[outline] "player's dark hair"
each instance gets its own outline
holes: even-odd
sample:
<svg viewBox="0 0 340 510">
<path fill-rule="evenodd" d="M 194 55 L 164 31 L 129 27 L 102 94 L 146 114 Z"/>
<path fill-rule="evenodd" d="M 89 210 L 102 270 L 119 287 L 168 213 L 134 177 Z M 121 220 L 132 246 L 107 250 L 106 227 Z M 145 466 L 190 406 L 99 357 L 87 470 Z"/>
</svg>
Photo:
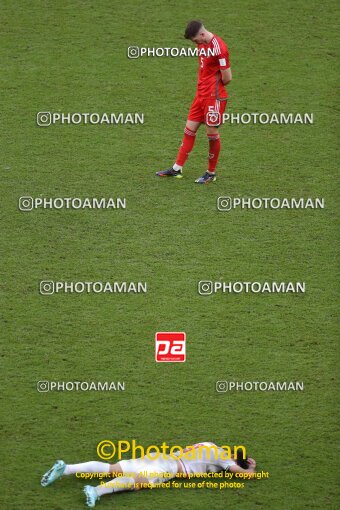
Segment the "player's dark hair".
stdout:
<svg viewBox="0 0 340 510">
<path fill-rule="evenodd" d="M 192 20 L 187 24 L 184 35 L 185 39 L 190 39 L 196 36 L 200 29 L 202 28 L 203 24 L 201 21 L 197 20 Z"/>
<path fill-rule="evenodd" d="M 235 461 L 237 465 L 244 469 L 248 469 L 249 468 L 248 457 L 244 458 L 243 452 L 238 449 L 237 449 L 236 453 L 236 457 Z"/>
</svg>

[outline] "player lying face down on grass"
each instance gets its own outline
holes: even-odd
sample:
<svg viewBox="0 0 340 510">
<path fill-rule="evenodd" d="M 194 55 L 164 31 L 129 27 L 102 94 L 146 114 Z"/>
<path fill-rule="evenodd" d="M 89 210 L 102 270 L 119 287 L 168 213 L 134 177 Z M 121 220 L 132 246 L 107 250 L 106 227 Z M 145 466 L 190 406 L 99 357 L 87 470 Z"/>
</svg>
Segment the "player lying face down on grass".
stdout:
<svg viewBox="0 0 340 510">
<path fill-rule="evenodd" d="M 227 102 L 228 94 L 225 87 L 232 79 L 228 49 L 226 43 L 219 37 L 206 29 L 201 21 L 193 20 L 187 25 L 184 36 L 197 45 L 198 57 L 199 62 L 197 88 L 195 97 L 190 108 L 184 132 L 184 137 L 178 152 L 177 158 L 173 166 L 155 174 L 160 177 L 182 177 L 182 169 L 194 145 L 197 131 L 201 124 L 205 124 L 209 145 L 207 171 L 199 178 L 195 182 L 199 184 L 207 184 L 216 180 L 215 172 L 221 146 L 218 128 L 221 123 Z"/>
<path fill-rule="evenodd" d="M 106 494 L 137 490 L 144 488 L 156 488 L 161 484 L 177 476 L 181 478 L 193 477 L 197 474 L 208 473 L 216 473 L 222 471 L 227 471 L 231 473 L 255 473 L 256 463 L 254 459 L 248 457 L 244 458 L 244 452 L 238 450 L 230 456 L 226 454 L 226 450 L 210 442 L 201 442 L 193 445 L 181 451 L 177 451 L 173 455 L 155 453 L 151 453 L 140 458 L 128 460 L 122 460 L 115 464 L 93 461 L 77 464 L 66 464 L 60 459 L 42 476 L 41 485 L 45 487 L 51 484 L 61 477 L 78 473 L 95 473 L 99 479 L 99 474 L 112 476 L 111 480 L 94 487 L 87 484 L 84 488 L 87 506 L 93 508 L 100 497 Z M 237 457 L 233 459 L 228 457 Z"/>
</svg>

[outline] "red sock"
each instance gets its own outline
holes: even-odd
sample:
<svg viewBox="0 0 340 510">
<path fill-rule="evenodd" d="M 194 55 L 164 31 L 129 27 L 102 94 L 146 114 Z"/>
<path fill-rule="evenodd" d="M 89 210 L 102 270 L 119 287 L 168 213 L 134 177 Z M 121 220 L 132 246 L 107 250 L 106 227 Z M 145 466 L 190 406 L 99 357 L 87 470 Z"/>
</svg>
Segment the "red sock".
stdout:
<svg viewBox="0 0 340 510">
<path fill-rule="evenodd" d="M 184 165 L 194 145 L 195 141 L 196 133 L 192 131 L 186 127 L 184 131 L 184 137 L 177 156 L 176 163 L 177 165 L 182 166 Z"/>
<path fill-rule="evenodd" d="M 210 134 L 208 135 L 209 145 L 209 150 L 208 171 L 211 172 L 215 172 L 218 160 L 221 145 L 220 142 L 220 136 L 217 132 L 217 134 Z"/>
</svg>

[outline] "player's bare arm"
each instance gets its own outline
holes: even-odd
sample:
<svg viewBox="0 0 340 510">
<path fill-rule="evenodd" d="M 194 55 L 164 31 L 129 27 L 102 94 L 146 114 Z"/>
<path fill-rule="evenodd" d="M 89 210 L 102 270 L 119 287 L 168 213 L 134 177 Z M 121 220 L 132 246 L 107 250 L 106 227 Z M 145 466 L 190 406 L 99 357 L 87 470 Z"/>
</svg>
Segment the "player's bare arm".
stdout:
<svg viewBox="0 0 340 510">
<path fill-rule="evenodd" d="M 232 79 L 232 75 L 231 68 L 226 69 L 220 70 L 221 76 L 222 81 L 225 86 L 229 84 L 230 83 Z"/>
<path fill-rule="evenodd" d="M 246 469 L 236 464 L 232 466 L 230 466 L 229 471 L 232 473 L 248 473 L 250 472 L 255 473 L 256 471 L 256 462 L 254 459 L 250 458 L 248 458 L 247 461 L 249 467 Z"/>
</svg>

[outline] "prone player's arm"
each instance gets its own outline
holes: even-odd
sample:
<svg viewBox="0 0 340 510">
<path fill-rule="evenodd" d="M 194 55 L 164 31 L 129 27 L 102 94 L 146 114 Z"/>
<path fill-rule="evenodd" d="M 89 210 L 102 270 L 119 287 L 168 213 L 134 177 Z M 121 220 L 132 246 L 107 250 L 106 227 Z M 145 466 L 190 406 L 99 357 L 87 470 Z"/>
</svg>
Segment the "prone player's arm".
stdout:
<svg viewBox="0 0 340 510">
<path fill-rule="evenodd" d="M 254 459 L 250 458 L 248 458 L 248 462 L 249 468 L 247 469 L 245 469 L 236 464 L 231 466 L 230 465 L 229 472 L 236 473 L 255 473 L 256 463 L 256 462 Z"/>
<path fill-rule="evenodd" d="M 227 85 L 232 79 L 232 74 L 230 66 L 228 69 L 220 69 L 221 74 L 221 78 L 224 85 Z"/>
</svg>

